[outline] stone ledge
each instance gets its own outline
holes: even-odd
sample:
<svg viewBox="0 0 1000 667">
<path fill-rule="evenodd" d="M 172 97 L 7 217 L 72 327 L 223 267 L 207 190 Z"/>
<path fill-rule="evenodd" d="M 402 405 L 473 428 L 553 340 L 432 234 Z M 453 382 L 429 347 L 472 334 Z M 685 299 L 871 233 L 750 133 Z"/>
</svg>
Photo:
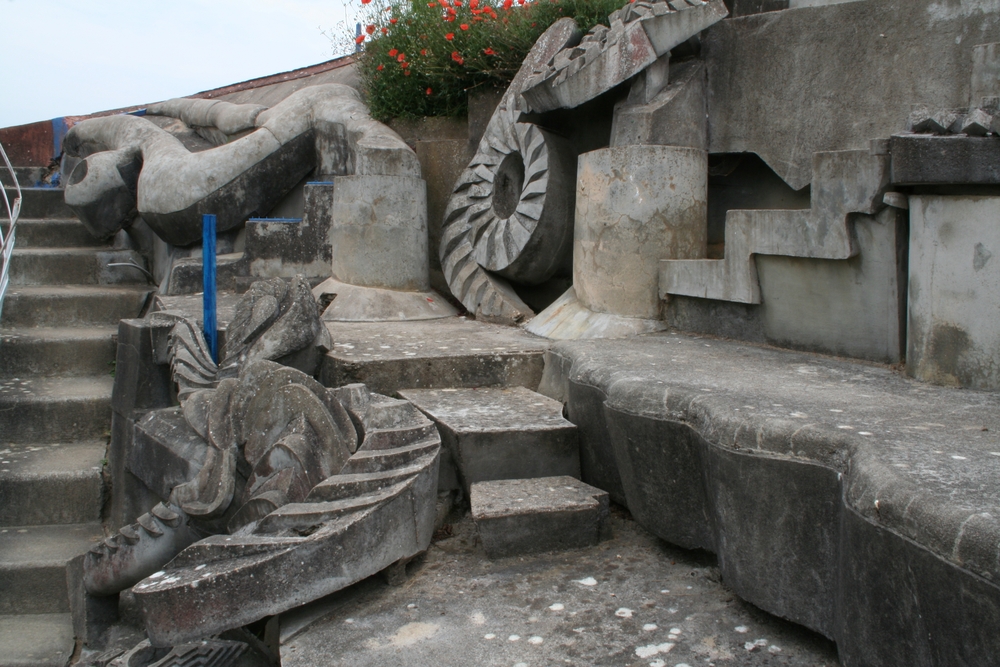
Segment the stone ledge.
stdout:
<svg viewBox="0 0 1000 667">
<path fill-rule="evenodd" d="M 618 482 L 626 503 L 638 521 L 668 542 L 716 551 L 725 581 L 742 597 L 767 610 L 808 626 L 837 641 L 844 664 L 950 664 L 958 654 L 987 665 L 1000 647 L 1000 562 L 1000 491 L 995 482 L 1000 472 L 1000 398 L 995 394 L 932 387 L 910 380 L 884 367 L 692 336 L 657 334 L 611 343 L 598 341 L 557 343 L 549 352 L 541 392 L 568 402 L 569 414 L 596 414 L 581 431 L 584 480 L 594 468 Z"/>
</svg>

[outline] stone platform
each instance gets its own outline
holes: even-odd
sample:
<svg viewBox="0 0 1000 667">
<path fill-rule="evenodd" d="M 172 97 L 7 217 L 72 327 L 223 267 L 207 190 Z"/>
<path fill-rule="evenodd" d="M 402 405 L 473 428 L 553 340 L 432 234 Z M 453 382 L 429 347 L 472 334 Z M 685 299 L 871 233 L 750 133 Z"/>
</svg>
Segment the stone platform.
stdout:
<svg viewBox="0 0 1000 667">
<path fill-rule="evenodd" d="M 377 576 L 331 597 L 280 616 L 281 667 L 411 667 L 433 665 L 444 667 L 537 667 L 541 665 L 647 667 L 709 667 L 838 667 L 834 644 L 800 627 L 769 615 L 737 598 L 719 579 L 719 571 L 711 554 L 672 547 L 652 536 L 621 511 L 613 509 L 610 517 L 614 538 L 599 545 L 561 552 L 488 560 L 476 539 L 475 527 L 468 515 L 442 530 L 424 557 L 408 566 L 409 579 L 403 586 L 388 586 Z"/>
<path fill-rule="evenodd" d="M 569 417 L 581 426 L 583 481 L 616 488 L 637 520 L 659 537 L 688 548 L 705 548 L 717 553 L 723 579 L 738 595 L 762 608 L 816 630 L 835 640 L 844 664 L 911 665 L 992 664 L 1000 651 L 1000 447 L 1000 395 L 930 386 L 905 377 L 886 367 L 680 334 L 655 334 L 624 341 L 559 342 L 549 351 L 541 391 L 568 404 Z"/>
<path fill-rule="evenodd" d="M 334 342 L 334 349 L 325 358 L 319 378 L 327 386 L 340 386 L 352 383 L 364 383 L 374 392 L 391 395 L 400 389 L 511 386 L 537 387 L 543 371 L 543 354 L 550 342 L 513 328 L 469 320 L 463 317 L 424 321 L 402 322 L 326 322 Z"/>
</svg>

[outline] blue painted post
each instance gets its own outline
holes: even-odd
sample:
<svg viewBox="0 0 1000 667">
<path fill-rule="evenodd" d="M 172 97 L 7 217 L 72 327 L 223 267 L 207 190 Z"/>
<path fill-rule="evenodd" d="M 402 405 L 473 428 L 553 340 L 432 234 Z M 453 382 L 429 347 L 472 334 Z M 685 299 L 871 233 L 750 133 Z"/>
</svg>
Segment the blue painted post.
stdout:
<svg viewBox="0 0 1000 667">
<path fill-rule="evenodd" d="M 214 362 L 218 363 L 218 343 L 216 289 L 216 216 L 211 214 L 203 214 L 203 221 L 203 323 L 204 334 Z"/>
</svg>

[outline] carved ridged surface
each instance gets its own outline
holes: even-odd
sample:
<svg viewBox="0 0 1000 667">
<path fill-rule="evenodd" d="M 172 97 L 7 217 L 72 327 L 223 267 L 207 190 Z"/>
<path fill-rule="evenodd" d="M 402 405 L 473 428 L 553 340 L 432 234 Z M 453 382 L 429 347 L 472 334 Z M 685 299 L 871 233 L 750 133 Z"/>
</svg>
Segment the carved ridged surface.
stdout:
<svg viewBox="0 0 1000 667">
<path fill-rule="evenodd" d="M 317 485 L 304 502 L 286 504 L 259 522 L 253 532 L 210 537 L 185 549 L 155 578 L 145 579 L 133 589 L 143 608 L 150 639 L 159 644 L 176 644 L 251 622 L 339 590 L 428 548 L 434 523 L 440 437 L 431 423 L 408 403 L 371 394 L 371 399 L 348 407 L 366 427 L 363 442 L 338 474 Z"/>
</svg>

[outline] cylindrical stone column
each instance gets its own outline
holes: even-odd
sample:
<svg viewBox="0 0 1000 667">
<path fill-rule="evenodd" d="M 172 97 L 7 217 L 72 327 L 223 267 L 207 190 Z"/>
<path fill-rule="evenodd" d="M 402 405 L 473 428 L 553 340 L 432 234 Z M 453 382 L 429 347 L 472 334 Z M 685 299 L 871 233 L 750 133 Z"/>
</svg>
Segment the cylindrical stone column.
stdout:
<svg viewBox="0 0 1000 667">
<path fill-rule="evenodd" d="M 423 179 L 397 176 L 335 176 L 334 180 L 332 210 L 329 238 L 332 248 L 332 276 L 338 281 L 352 285 L 404 291 L 425 291 L 429 289 L 429 265 L 427 223 L 426 184 Z"/>
<path fill-rule="evenodd" d="M 574 285 L 578 299 L 592 311 L 636 318 L 655 319 L 659 317 L 658 262 L 662 259 L 702 259 L 706 256 L 707 233 L 707 152 L 698 149 L 666 146 L 636 145 L 601 149 L 580 155 L 578 165 L 573 262 Z"/>
</svg>

